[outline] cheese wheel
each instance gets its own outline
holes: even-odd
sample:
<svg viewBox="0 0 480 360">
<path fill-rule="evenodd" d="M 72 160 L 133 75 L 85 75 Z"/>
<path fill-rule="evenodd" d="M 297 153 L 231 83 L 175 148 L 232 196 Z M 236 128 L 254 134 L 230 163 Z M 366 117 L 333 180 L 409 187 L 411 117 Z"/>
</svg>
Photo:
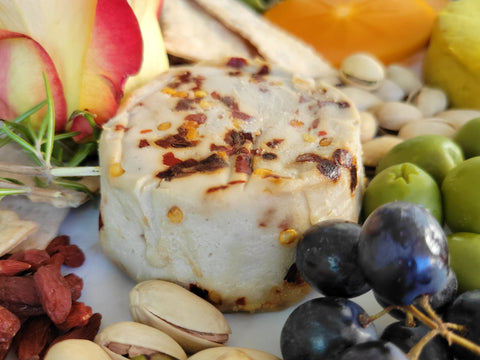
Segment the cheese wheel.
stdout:
<svg viewBox="0 0 480 360">
<path fill-rule="evenodd" d="M 335 218 L 357 221 L 363 180 L 358 110 L 338 89 L 275 69 L 264 63 L 232 58 L 222 64 L 173 67 L 152 82 L 137 91 L 120 112 L 104 126 L 99 146 L 101 173 L 101 212 L 99 240 L 105 254 L 136 281 L 157 278 L 172 281 L 201 294 L 223 311 L 260 311 L 284 308 L 301 299 L 310 289 L 295 270 L 295 247 L 303 232 L 318 221 Z"/>
</svg>

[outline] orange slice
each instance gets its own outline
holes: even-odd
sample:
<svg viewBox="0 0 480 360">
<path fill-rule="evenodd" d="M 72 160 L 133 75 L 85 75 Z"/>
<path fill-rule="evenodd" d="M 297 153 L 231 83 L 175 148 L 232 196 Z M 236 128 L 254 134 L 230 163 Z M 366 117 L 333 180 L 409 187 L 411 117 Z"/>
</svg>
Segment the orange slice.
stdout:
<svg viewBox="0 0 480 360">
<path fill-rule="evenodd" d="M 404 60 L 424 48 L 428 41 L 436 15 L 435 7 L 441 8 L 443 0 L 429 0 L 433 5 L 429 5 L 425 0 L 284 0 L 269 9 L 264 15 L 269 20 L 314 46 L 318 51 L 335 66 L 339 66 L 341 62 L 346 56 L 359 51 L 370 52 L 386 64 Z"/>
</svg>

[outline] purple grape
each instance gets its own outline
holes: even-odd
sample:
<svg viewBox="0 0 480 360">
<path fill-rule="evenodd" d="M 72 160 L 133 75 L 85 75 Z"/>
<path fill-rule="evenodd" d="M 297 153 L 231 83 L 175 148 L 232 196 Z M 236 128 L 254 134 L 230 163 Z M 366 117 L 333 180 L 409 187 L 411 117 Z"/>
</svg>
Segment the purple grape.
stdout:
<svg viewBox="0 0 480 360">
<path fill-rule="evenodd" d="M 361 306 L 348 299 L 336 297 L 324 297 L 307 301 L 296 308 L 287 319 L 282 329 L 280 341 L 283 360 L 319 360 L 334 359 L 347 348 L 359 343 L 377 339 L 375 327 L 373 323 L 364 328 L 357 320 L 361 314 L 367 315 Z"/>
<path fill-rule="evenodd" d="M 339 220 L 328 220 L 313 226 L 305 232 L 296 249 L 296 264 L 300 274 L 310 286 L 326 296 L 353 297 L 366 293 L 370 289 L 357 265 L 358 249 L 358 244 L 361 227 L 356 223 Z"/>
<path fill-rule="evenodd" d="M 430 330 L 426 325 L 420 323 L 412 327 L 406 326 L 404 322 L 395 322 L 385 328 L 381 336 L 382 340 L 391 342 L 400 348 L 403 352 L 408 353 L 412 347 L 416 345 L 420 341 L 423 336 L 427 334 Z M 446 340 L 440 336 L 436 336 L 425 345 L 420 355 L 419 360 L 428 360 L 432 359 L 439 360 L 453 360 L 453 356 L 449 346 Z"/>
<path fill-rule="evenodd" d="M 359 360 L 363 359 L 386 360 L 408 360 L 406 354 L 393 343 L 377 340 L 362 343 L 355 345 L 347 349 L 337 360 Z"/>
<path fill-rule="evenodd" d="M 458 296 L 454 301 L 447 309 L 444 316 L 445 321 L 465 326 L 466 330 L 466 334 L 461 334 L 476 344 L 480 344 L 480 290 L 474 290 L 465 292 Z M 476 360 L 480 359 L 480 356 L 476 355 L 460 345 L 453 344 L 452 347 L 453 352 L 458 359 L 465 360 Z"/>
<path fill-rule="evenodd" d="M 442 228 L 435 218 L 423 207 L 407 202 L 394 201 L 383 205 L 374 210 L 366 220 L 362 227 L 358 251 L 360 256 L 358 262 L 369 284 L 373 290 L 390 303 L 400 305 L 410 305 L 420 296 L 424 294 L 432 295 L 443 289 L 447 282 L 449 270 L 448 261 L 448 246 L 446 236 Z"/>
</svg>

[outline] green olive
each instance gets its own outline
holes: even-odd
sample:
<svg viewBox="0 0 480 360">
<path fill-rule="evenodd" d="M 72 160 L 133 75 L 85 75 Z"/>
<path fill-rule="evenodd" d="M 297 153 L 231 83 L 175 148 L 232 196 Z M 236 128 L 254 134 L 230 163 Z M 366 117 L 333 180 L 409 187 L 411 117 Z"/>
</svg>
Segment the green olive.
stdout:
<svg viewBox="0 0 480 360">
<path fill-rule="evenodd" d="M 447 235 L 450 259 L 450 265 L 457 277 L 459 290 L 460 292 L 476 289 L 480 289 L 480 234 L 463 232 Z"/>
<path fill-rule="evenodd" d="M 480 118 L 476 118 L 469 121 L 459 129 L 454 139 L 458 143 L 462 149 L 466 158 L 468 158 L 476 156 L 480 156 Z"/>
<path fill-rule="evenodd" d="M 384 169 L 392 165 L 401 163 L 410 162 L 415 164 L 430 174 L 437 182 L 440 185 L 446 175 L 451 169 L 464 160 L 463 152 L 460 146 L 451 139 L 440 135 L 421 135 L 404 141 L 391 149 L 380 161 L 376 171 L 378 173 Z"/>
<path fill-rule="evenodd" d="M 431 212 L 432 215 L 442 224 L 443 218 L 441 192 L 436 182 L 428 173 L 412 163 L 403 163 L 388 167 L 379 173 L 371 180 L 364 193 L 362 208 L 363 214 L 365 218 L 374 210 L 379 206 L 385 203 L 397 200 L 411 202 L 422 206 Z"/>
<path fill-rule="evenodd" d="M 459 164 L 447 174 L 442 184 L 441 188 L 444 205 L 444 213 L 446 223 L 453 232 L 469 232 L 480 233 L 480 188 L 479 184 L 480 174 L 480 155 L 466 160 Z"/>
</svg>

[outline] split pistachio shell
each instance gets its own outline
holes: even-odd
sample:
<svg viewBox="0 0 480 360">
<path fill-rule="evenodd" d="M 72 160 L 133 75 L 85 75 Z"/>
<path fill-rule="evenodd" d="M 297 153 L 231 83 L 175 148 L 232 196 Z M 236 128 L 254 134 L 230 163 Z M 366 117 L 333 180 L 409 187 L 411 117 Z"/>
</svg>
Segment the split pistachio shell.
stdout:
<svg viewBox="0 0 480 360">
<path fill-rule="evenodd" d="M 210 303 L 175 283 L 161 280 L 147 280 L 136 285 L 130 292 L 130 312 L 133 320 L 155 327 L 165 332 L 178 342 L 187 352 L 192 353 L 209 347 L 222 346 L 228 339 L 228 335 L 232 332 L 223 314 Z"/>
<path fill-rule="evenodd" d="M 258 350 L 246 348 L 236 347 L 224 347 L 218 348 L 212 348 L 201 351 L 189 357 L 188 360 L 280 360 L 279 358 L 269 353 Z"/>
<path fill-rule="evenodd" d="M 112 324 L 103 329 L 95 338 L 95 342 L 101 346 L 110 357 L 115 360 L 125 360 L 124 354 L 129 354 L 129 358 L 134 356 L 158 354 L 167 355 L 166 359 L 185 360 L 187 356 L 183 349 L 175 340 L 165 333 L 153 327 L 143 324 L 131 321 L 125 321 Z"/>
<path fill-rule="evenodd" d="M 370 90 L 377 89 L 385 78 L 385 70 L 383 64 L 371 55 L 363 53 L 357 53 L 346 58 L 342 63 L 340 70 L 340 76 L 345 83 Z"/>
<path fill-rule="evenodd" d="M 393 64 L 386 67 L 386 78 L 391 80 L 397 84 L 404 92 L 407 96 L 422 87 L 422 83 L 418 76 L 410 69 L 401 65 Z"/>
<path fill-rule="evenodd" d="M 425 86 L 413 93 L 407 100 L 416 106 L 421 112 L 424 117 L 432 117 L 433 115 L 446 109 L 448 105 L 448 99 L 446 95 L 442 90 Z"/>
<path fill-rule="evenodd" d="M 395 146 L 404 140 L 396 136 L 384 135 L 373 139 L 362 144 L 363 150 L 363 154 L 362 159 L 365 166 L 372 167 L 376 167 L 381 159 Z"/>
<path fill-rule="evenodd" d="M 110 356 L 97 344 L 89 340 L 77 339 L 69 339 L 58 342 L 49 349 L 44 359 L 47 360 L 86 360 L 84 359 L 93 360 L 111 360 Z"/>
<path fill-rule="evenodd" d="M 441 135 L 446 137 L 451 138 L 456 134 L 456 130 L 449 124 L 441 118 L 427 118 L 422 120 L 412 121 L 407 123 L 401 127 L 397 135 L 403 139 L 407 139 L 422 135 Z"/>
<path fill-rule="evenodd" d="M 405 124 L 411 121 L 420 119 L 423 117 L 421 111 L 414 105 L 401 102 L 385 102 L 376 108 L 375 115 L 378 121 L 380 127 L 386 129 L 390 130 L 397 131 Z"/>
</svg>

